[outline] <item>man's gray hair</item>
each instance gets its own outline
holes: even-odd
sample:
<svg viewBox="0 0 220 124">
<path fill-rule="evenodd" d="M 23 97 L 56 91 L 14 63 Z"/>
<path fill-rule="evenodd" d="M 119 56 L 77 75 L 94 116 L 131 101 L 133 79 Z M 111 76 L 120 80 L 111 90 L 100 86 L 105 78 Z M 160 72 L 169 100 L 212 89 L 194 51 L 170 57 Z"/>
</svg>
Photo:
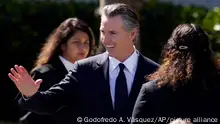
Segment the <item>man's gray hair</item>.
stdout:
<svg viewBox="0 0 220 124">
<path fill-rule="evenodd" d="M 137 34 L 134 40 L 137 41 L 138 36 L 137 36 L 139 33 L 139 24 L 137 14 L 135 12 L 129 5 L 121 3 L 116 3 L 114 4 L 110 4 L 103 7 L 105 8 L 102 8 L 101 12 L 101 16 L 111 17 L 118 16 L 118 15 L 122 17 L 124 25 L 125 30 L 129 31 L 129 33 L 132 29 L 136 28 L 137 30 Z"/>
</svg>

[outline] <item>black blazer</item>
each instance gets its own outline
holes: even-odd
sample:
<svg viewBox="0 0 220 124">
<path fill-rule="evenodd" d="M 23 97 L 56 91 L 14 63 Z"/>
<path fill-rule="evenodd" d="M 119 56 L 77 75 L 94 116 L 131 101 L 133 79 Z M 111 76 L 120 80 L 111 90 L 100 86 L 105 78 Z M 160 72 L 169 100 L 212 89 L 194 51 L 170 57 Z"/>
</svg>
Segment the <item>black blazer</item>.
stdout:
<svg viewBox="0 0 220 124">
<path fill-rule="evenodd" d="M 27 100 L 21 99 L 19 101 L 20 106 L 31 111 L 41 114 L 45 114 L 52 113 L 56 112 L 61 107 L 64 105 L 71 105 L 74 113 L 72 118 L 81 117 L 86 121 L 87 118 L 83 117 L 95 118 L 100 117 L 115 117 L 115 116 L 110 93 L 109 79 L 108 66 L 109 61 L 107 53 L 103 53 L 98 55 L 81 60 L 76 62 L 74 70 L 69 72 L 63 80 L 59 84 L 55 85 L 51 88 L 45 92 L 38 92 L 33 96 Z M 136 100 L 137 96 L 144 81 L 144 76 L 152 73 L 158 68 L 158 64 L 149 59 L 141 55 L 139 57 L 137 69 L 133 84 L 129 98 L 129 100 L 126 106 L 125 116 L 131 116 L 134 104 Z M 77 119 L 74 120 L 77 121 Z"/>
<path fill-rule="evenodd" d="M 31 75 L 34 80 L 39 79 L 43 79 L 43 81 L 41 85 L 40 86 L 39 91 L 45 91 L 55 84 L 60 82 L 65 76 L 68 72 L 65 67 L 64 65 L 58 57 L 54 59 L 47 64 L 41 66 L 35 69 L 31 72 Z M 20 122 L 23 124 L 43 124 L 45 123 L 50 124 L 54 124 L 63 122 L 63 120 L 67 120 L 70 113 L 70 112 L 67 106 L 66 108 L 64 108 L 58 112 L 52 115 L 42 115 L 27 111 L 23 111 L 24 115 L 20 118 Z M 19 96 L 21 96 L 20 94 Z"/>
<path fill-rule="evenodd" d="M 135 104 L 134 110 L 132 115 L 133 121 L 133 123 L 142 123 L 137 121 L 137 119 L 150 118 L 150 120 L 147 120 L 152 122 L 157 121 L 154 123 L 167 123 L 177 118 L 187 119 L 194 123 L 198 122 L 202 123 L 205 122 L 205 118 L 209 118 L 213 120 L 220 119 L 220 99 L 219 101 L 220 95 L 220 91 L 219 86 L 216 85 L 214 89 L 210 90 L 205 90 L 199 86 L 203 86 L 194 82 L 181 87 L 182 88 L 177 88 L 176 90 L 172 90 L 171 87 L 165 86 L 159 89 L 156 85 L 156 79 L 155 81 L 151 81 L 144 84 L 143 85 L 141 89 L 140 93 Z M 210 119 L 209 122 L 211 122 Z"/>
</svg>

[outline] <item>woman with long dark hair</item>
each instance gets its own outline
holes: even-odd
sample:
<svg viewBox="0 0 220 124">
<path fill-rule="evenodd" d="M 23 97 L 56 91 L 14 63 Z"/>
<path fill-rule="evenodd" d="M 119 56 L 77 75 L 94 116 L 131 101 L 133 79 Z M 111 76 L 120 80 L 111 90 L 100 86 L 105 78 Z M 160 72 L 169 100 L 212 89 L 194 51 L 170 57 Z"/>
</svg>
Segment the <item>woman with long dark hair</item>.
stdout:
<svg viewBox="0 0 220 124">
<path fill-rule="evenodd" d="M 167 120 L 163 120 L 163 122 L 167 123 L 170 121 L 167 119 L 184 118 L 190 119 L 193 122 L 200 117 L 199 123 L 201 119 L 208 118 L 220 119 L 220 86 L 220 65 L 213 53 L 210 46 L 210 42 L 208 36 L 204 30 L 200 26 L 193 24 L 182 24 L 176 27 L 168 41 L 163 50 L 162 57 L 163 55 L 162 63 L 158 70 L 154 73 L 145 78 L 150 81 L 143 85 L 138 97 L 136 103 L 133 113 L 133 118 L 135 119 L 145 117 L 150 117 L 153 119 L 158 119 L 163 117 Z"/>
<path fill-rule="evenodd" d="M 45 91 L 55 84 L 60 82 L 65 76 L 69 70 L 73 69 L 73 65 L 75 61 L 86 58 L 87 57 L 93 55 L 95 39 L 92 31 L 88 25 L 81 20 L 77 18 L 68 18 L 63 22 L 52 32 L 43 46 L 35 63 L 35 67 L 31 70 L 31 75 L 34 80 L 41 79 L 44 81 L 40 86 L 39 91 Z M 22 123 L 35 124 L 51 123 L 52 124 L 59 123 L 63 123 L 67 122 L 72 119 L 72 114 L 69 107 L 64 107 L 58 111 L 55 115 L 39 115 L 35 113 L 28 112 L 20 119 Z"/>
</svg>

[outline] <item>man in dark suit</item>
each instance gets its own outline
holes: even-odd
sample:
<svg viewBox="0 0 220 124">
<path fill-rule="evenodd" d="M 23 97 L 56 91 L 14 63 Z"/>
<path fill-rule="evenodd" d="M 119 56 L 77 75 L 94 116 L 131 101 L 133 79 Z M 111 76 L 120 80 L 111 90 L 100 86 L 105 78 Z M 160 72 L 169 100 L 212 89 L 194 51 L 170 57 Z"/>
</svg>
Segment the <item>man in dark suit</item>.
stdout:
<svg viewBox="0 0 220 124">
<path fill-rule="evenodd" d="M 101 123 L 114 122 L 118 123 L 127 122 L 127 117 L 131 116 L 135 101 L 142 85 L 144 81 L 144 76 L 153 73 L 158 68 L 158 64 L 143 56 L 133 45 L 138 33 L 139 26 L 137 16 L 129 6 L 125 4 L 111 4 L 104 7 L 101 14 L 100 39 L 106 49 L 105 53 L 101 54 L 76 62 L 73 71 L 70 71 L 60 83 L 55 85 L 45 92 L 39 92 L 38 89 L 42 80 L 38 80 L 36 81 L 32 80 L 26 70 L 21 66 L 14 65 L 16 70 L 11 69 L 12 74 L 8 76 L 13 80 L 17 87 L 24 97 L 19 100 L 19 104 L 23 107 L 31 111 L 42 114 L 54 113 L 61 107 L 65 105 L 71 105 L 74 112 L 74 121 L 85 123 L 88 122 L 94 122 Z"/>
</svg>

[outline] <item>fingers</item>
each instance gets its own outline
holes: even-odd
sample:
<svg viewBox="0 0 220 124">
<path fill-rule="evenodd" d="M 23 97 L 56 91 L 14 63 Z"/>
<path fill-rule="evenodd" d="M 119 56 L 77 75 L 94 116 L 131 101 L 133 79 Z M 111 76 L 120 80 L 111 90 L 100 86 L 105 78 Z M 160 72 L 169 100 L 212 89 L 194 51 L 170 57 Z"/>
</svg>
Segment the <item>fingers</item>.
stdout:
<svg viewBox="0 0 220 124">
<path fill-rule="evenodd" d="M 15 65 L 14 67 L 18 73 L 20 73 L 18 65 Z"/>
<path fill-rule="evenodd" d="M 9 77 L 14 83 L 19 90 L 19 83 L 17 79 L 10 73 L 8 75 Z"/>
<path fill-rule="evenodd" d="M 21 79 L 24 75 L 26 73 L 24 73 L 25 71 L 28 75 L 28 73 L 25 68 L 21 66 L 15 65 L 13 69 L 12 67 L 10 70 L 12 72 L 8 74 L 8 75 L 12 81 L 18 82 L 20 78 Z"/>
<path fill-rule="evenodd" d="M 16 78 L 23 75 L 24 74 L 29 74 L 26 69 L 22 66 L 15 65 L 13 69 L 12 67 L 10 70 L 12 73 Z M 14 68 L 15 68 L 15 69 L 14 70 Z"/>
<path fill-rule="evenodd" d="M 20 74 L 28 74 L 28 71 L 22 66 L 15 65 L 15 67 L 16 71 Z"/>
<path fill-rule="evenodd" d="M 13 69 L 15 68 L 11 68 L 10 70 L 12 74 L 13 74 L 16 79 L 17 79 L 21 76 Z"/>
<path fill-rule="evenodd" d="M 42 79 L 38 79 L 35 81 L 35 85 L 39 86 L 43 81 Z"/>
<path fill-rule="evenodd" d="M 8 75 L 11 80 L 15 83 L 17 83 L 18 80 L 10 73 Z"/>
<path fill-rule="evenodd" d="M 35 81 L 35 85 L 39 90 L 40 86 L 40 84 L 44 81 L 42 79 L 38 79 Z"/>
<path fill-rule="evenodd" d="M 28 71 L 22 66 L 19 66 L 19 69 L 20 73 L 24 74 L 25 75 L 29 75 Z"/>
</svg>

